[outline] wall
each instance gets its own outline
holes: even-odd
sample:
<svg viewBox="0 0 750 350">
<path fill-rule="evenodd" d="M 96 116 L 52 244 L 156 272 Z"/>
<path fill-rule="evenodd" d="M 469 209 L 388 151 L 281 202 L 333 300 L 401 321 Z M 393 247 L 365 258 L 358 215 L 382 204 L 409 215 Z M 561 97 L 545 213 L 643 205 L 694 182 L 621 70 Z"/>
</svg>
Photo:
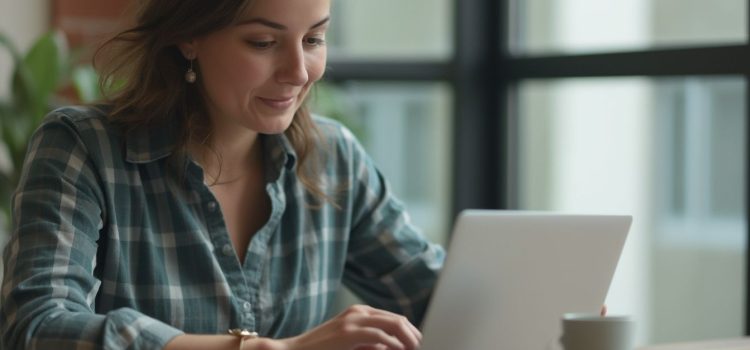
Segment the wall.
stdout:
<svg viewBox="0 0 750 350">
<path fill-rule="evenodd" d="M 48 1 L 44 0 L 26 0 L 22 1 L 14 0 L 0 0 L 0 32 L 7 36 L 18 45 L 20 50 L 24 51 L 29 48 L 35 38 L 42 34 L 49 29 L 50 11 L 50 5 Z M 11 57 L 4 49 L 0 51 L 0 98 L 4 98 L 8 95 L 12 65 Z"/>
<path fill-rule="evenodd" d="M 76 47 L 86 46 L 93 47 L 117 31 L 121 26 L 124 18 L 123 14 L 128 10 L 129 1 L 123 0 L 92 1 L 87 0 L 54 0 L 52 7 L 52 22 L 54 27 L 63 30 L 66 34 L 71 46 Z"/>
<path fill-rule="evenodd" d="M 10 38 L 19 48 L 23 53 L 27 50 L 36 38 L 52 28 L 59 29 L 65 33 L 71 47 L 84 47 L 93 48 L 106 37 L 114 32 L 122 25 L 123 13 L 128 10 L 128 0 L 89 1 L 85 0 L 56 0 L 51 2 L 46 0 L 27 0 L 23 1 L 5 0 L 0 0 L 0 31 Z M 9 92 L 12 64 L 11 59 L 5 50 L 0 50 L 0 97 L 5 97 Z"/>
</svg>

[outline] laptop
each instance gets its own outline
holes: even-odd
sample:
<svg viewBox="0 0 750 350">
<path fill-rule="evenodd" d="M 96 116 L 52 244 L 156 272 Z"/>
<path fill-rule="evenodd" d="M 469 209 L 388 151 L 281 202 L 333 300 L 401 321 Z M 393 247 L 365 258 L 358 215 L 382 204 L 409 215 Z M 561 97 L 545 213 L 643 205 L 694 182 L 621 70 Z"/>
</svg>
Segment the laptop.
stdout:
<svg viewBox="0 0 750 350">
<path fill-rule="evenodd" d="M 469 210 L 461 213 L 456 221 L 444 268 L 439 278 L 422 327 L 423 339 L 422 350 L 547 350 L 560 349 L 561 319 L 563 314 L 571 312 L 599 312 L 603 304 L 632 220 L 632 216 L 583 215 L 485 210 Z"/>
</svg>

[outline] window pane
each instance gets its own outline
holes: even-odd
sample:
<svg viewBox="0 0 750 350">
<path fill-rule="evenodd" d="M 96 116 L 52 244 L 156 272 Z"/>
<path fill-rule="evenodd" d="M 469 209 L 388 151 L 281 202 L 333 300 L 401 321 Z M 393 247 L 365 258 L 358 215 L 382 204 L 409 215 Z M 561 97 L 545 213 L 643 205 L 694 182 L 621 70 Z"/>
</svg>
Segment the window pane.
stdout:
<svg viewBox="0 0 750 350">
<path fill-rule="evenodd" d="M 429 239 L 439 243 L 445 243 L 450 222 L 451 145 L 450 134 L 451 93 L 447 85 L 436 83 L 393 83 L 352 82 L 342 85 L 332 85 L 325 83 L 317 86 L 312 99 L 313 111 L 340 120 L 352 130 L 384 174 L 394 193 L 405 203 L 414 223 L 421 228 Z"/>
<path fill-rule="evenodd" d="M 518 20 L 513 26 L 517 42 L 513 51 L 524 54 L 559 53 L 570 53 L 638 49 L 657 47 L 744 43 L 747 38 L 747 0 L 722 0 L 718 1 L 696 0 L 639 0 L 617 1 L 579 0 L 515 0 L 511 21 Z"/>
<path fill-rule="evenodd" d="M 451 13 L 452 0 L 381 0 L 375 1 L 347 0 L 332 2 L 332 24 L 328 32 L 329 53 L 332 58 L 355 58 L 378 59 L 384 58 L 413 59 L 446 59 L 452 54 L 453 20 Z"/>
<path fill-rule="evenodd" d="M 527 82 L 521 85 L 517 168 L 518 206 L 522 209 L 633 214 L 634 222 L 607 300 L 612 313 L 633 314 L 639 323 L 638 338 L 640 344 L 741 336 L 744 332 L 745 272 L 747 221 L 744 213 L 745 189 L 745 84 L 742 78 L 689 77 L 656 79 L 641 78 L 575 79 Z"/>
</svg>

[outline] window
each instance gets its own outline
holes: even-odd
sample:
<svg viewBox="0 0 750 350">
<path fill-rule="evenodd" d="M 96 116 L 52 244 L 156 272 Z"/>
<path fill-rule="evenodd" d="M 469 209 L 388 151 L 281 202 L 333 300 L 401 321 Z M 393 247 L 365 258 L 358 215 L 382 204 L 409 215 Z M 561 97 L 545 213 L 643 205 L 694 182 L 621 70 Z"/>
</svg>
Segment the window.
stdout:
<svg viewBox="0 0 750 350">
<path fill-rule="evenodd" d="M 747 233 L 744 203 L 745 82 L 740 77 L 689 77 L 681 78 L 579 78 L 525 81 L 519 88 L 519 159 L 517 168 L 518 206 L 523 209 L 577 212 L 631 214 L 635 219 L 607 301 L 611 312 L 632 314 L 639 319 L 642 342 L 652 343 L 735 337 L 743 334 L 743 308 L 746 285 L 743 268 L 747 243 Z"/>
<path fill-rule="evenodd" d="M 519 18 L 516 25 L 518 53 L 528 54 L 600 52 L 614 50 L 701 45 L 740 44 L 747 40 L 747 3 L 743 0 L 708 1 L 704 0 L 634 0 L 618 2 L 587 0 L 513 0 Z"/>
<path fill-rule="evenodd" d="M 390 174 L 407 203 L 417 208 L 428 189 L 452 193 L 425 218 L 445 219 L 441 230 L 445 236 L 456 213 L 465 208 L 537 209 L 632 213 L 636 220 L 607 300 L 612 311 L 633 314 L 638 322 L 638 344 L 746 335 L 747 260 L 747 78 L 750 73 L 750 49 L 748 45 L 747 0 L 637 0 L 615 3 L 590 0 L 465 0 L 364 5 L 355 0 L 336 4 L 339 24 L 331 35 L 331 61 L 327 79 L 358 105 L 354 114 L 390 122 L 396 142 L 403 142 L 404 130 L 421 125 L 420 134 L 409 133 L 410 145 L 420 145 L 382 162 L 385 169 L 408 158 L 408 165 Z M 422 167 L 450 169 L 441 181 L 426 183 L 407 180 Z M 438 85 L 442 95 L 430 104 L 407 102 L 414 89 L 431 89 Z M 386 89 L 404 97 L 393 103 L 398 112 L 378 116 Z M 373 124 L 366 125 L 365 145 L 378 158 L 380 144 L 369 144 L 370 134 L 384 133 Z M 451 159 L 432 162 L 417 155 L 424 147 Z M 451 111 L 442 122 L 426 111 L 440 104 Z M 432 128 L 446 128 L 439 138 L 432 136 Z M 447 142 L 436 152 L 432 147 Z M 450 104 L 436 102 L 444 97 Z M 442 217 L 430 217 L 442 210 Z"/>
<path fill-rule="evenodd" d="M 332 1 L 332 16 L 334 20 L 328 36 L 330 55 L 334 58 L 345 58 L 356 60 L 421 59 L 448 59 L 452 53 L 452 25 L 451 10 L 452 2 L 448 0 L 413 0 L 407 1 L 391 0 L 369 1 L 356 0 L 352 1 Z"/>
<path fill-rule="evenodd" d="M 509 1 L 500 16 L 507 19 L 508 35 L 501 49 L 504 79 L 500 88 L 507 90 L 508 107 L 501 115 L 508 127 L 505 153 L 499 153 L 497 159 L 507 159 L 506 204 L 510 208 L 629 213 L 634 215 L 634 223 L 608 297 L 611 311 L 633 314 L 638 322 L 637 342 L 641 344 L 739 336 L 747 333 L 748 272 L 746 266 L 748 241 L 747 208 L 747 78 L 749 74 L 747 0 L 710 1 L 638 0 L 614 4 L 587 0 Z"/>
</svg>

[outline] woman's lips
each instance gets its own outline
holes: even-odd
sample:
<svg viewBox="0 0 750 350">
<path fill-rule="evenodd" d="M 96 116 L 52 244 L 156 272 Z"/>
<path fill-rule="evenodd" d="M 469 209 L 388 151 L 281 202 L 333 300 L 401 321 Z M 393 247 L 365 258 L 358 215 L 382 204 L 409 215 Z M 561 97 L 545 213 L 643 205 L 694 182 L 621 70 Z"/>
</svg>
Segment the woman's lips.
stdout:
<svg viewBox="0 0 750 350">
<path fill-rule="evenodd" d="M 270 98 L 260 97 L 256 97 L 266 105 L 274 109 L 283 110 L 290 108 L 294 103 L 295 99 L 294 95 L 290 97 Z"/>
</svg>

